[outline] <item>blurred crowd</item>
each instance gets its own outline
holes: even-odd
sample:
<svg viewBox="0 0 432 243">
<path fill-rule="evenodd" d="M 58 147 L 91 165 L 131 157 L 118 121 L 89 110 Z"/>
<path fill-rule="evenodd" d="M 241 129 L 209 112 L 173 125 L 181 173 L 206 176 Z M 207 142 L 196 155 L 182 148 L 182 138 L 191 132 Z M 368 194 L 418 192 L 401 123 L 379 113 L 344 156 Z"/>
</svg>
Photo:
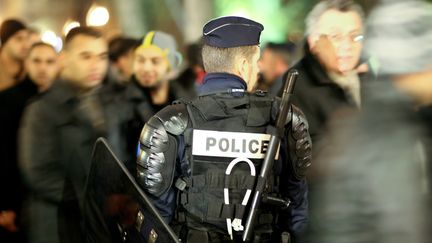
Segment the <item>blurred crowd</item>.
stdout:
<svg viewBox="0 0 432 243">
<path fill-rule="evenodd" d="M 400 1 L 382 1 L 367 17 L 359 5 L 349 0 L 327 0 L 317 3 L 304 21 L 306 34 L 301 42 L 263 43 L 259 60 L 260 76 L 255 89 L 279 96 L 289 70 L 296 69 L 300 74 L 294 90 L 293 103 L 303 111 L 308 121 L 313 143 L 313 163 L 308 175 L 309 191 L 309 225 L 304 238 L 304 242 L 428 242 L 431 185 L 432 103 L 432 6 L 420 0 Z M 82 227 L 82 198 L 89 169 L 93 145 L 98 137 L 106 137 L 117 155 L 134 175 L 138 140 L 144 124 L 157 112 L 178 99 L 190 99 L 196 96 L 196 89 L 202 84 L 205 71 L 201 56 L 201 41 L 187 45 L 184 59 L 174 38 L 170 33 L 158 30 L 145 33 L 141 39 L 120 36 L 107 40 L 101 31 L 92 27 L 78 27 L 70 30 L 64 38 L 64 47 L 59 53 L 49 44 L 42 42 L 39 33 L 17 18 L 3 20 L 0 27 L 0 194 L 0 242 L 86 242 Z"/>
</svg>

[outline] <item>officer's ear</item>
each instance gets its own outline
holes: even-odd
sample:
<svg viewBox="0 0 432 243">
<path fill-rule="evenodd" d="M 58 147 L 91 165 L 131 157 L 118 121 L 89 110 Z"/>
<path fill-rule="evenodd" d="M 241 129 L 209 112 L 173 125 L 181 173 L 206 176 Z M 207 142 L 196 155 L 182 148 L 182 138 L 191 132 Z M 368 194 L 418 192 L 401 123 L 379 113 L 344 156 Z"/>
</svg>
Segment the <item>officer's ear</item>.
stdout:
<svg viewBox="0 0 432 243">
<path fill-rule="evenodd" d="M 236 74 L 241 77 L 244 81 L 248 82 L 250 80 L 247 80 L 249 76 L 250 70 L 250 64 L 248 60 L 244 57 L 238 57 L 236 63 Z"/>
</svg>

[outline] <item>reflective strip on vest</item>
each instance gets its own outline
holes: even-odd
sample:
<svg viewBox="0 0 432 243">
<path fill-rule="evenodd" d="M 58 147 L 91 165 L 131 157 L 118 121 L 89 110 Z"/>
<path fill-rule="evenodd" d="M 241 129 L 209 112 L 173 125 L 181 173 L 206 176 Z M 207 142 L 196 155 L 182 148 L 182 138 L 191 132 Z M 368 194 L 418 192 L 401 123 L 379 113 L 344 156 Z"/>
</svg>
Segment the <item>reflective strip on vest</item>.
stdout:
<svg viewBox="0 0 432 243">
<path fill-rule="evenodd" d="M 237 158 L 233 160 L 232 160 L 228 166 L 225 173 L 228 176 L 224 178 L 226 180 L 231 173 L 231 172 L 233 168 L 237 163 L 244 162 L 248 164 L 249 166 L 251 176 L 256 176 L 256 170 L 254 164 L 249 159 L 245 158 Z M 227 223 L 227 229 L 228 233 L 230 236 L 231 240 L 233 240 L 233 236 L 232 229 L 236 231 L 243 231 L 244 229 L 241 218 L 236 218 L 232 222 L 230 217 L 226 219 Z M 246 193 L 242 201 L 242 206 L 246 206 L 251 194 L 252 189 L 247 189 Z M 229 190 L 228 188 L 224 188 L 224 203 L 229 206 Z"/>
</svg>

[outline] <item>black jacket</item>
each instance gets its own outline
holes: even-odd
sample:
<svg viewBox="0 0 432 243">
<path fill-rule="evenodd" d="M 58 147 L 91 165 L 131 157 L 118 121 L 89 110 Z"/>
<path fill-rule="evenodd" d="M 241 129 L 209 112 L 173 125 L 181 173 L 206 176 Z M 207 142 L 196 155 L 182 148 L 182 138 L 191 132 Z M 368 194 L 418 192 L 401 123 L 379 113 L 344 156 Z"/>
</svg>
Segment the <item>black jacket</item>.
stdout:
<svg viewBox="0 0 432 243">
<path fill-rule="evenodd" d="M 17 132 L 22 113 L 29 99 L 37 94 L 37 88 L 30 80 L 26 80 L 6 90 L 0 91 L 0 115 L 1 127 L 0 158 L 0 190 L 3 195 L 7 195 L 0 200 L 0 211 L 10 209 L 18 210 L 20 198 L 21 198 L 19 187 L 20 182 L 18 173 L 17 160 Z"/>
<path fill-rule="evenodd" d="M 0 91 L 0 132 L 1 136 L 0 143 L 0 192 L 2 196 L 0 200 L 0 211 L 7 210 L 12 210 L 18 213 L 18 218 L 21 218 L 20 211 L 25 192 L 20 178 L 17 161 L 17 135 L 20 119 L 25 106 L 30 99 L 37 94 L 37 87 L 29 80 L 25 80 L 14 86 L 5 90 Z M 22 242 L 18 238 L 18 234 L 13 234 L 0 227 L 0 238 L 2 242 Z M 22 228 L 19 224 L 20 231 L 22 232 Z"/>
<path fill-rule="evenodd" d="M 19 143 L 20 147 L 20 166 L 25 180 L 31 191 L 32 196 L 30 202 L 30 235 L 33 243 L 43 239 L 47 242 L 83 242 L 82 233 L 80 226 L 81 219 L 79 206 L 83 195 L 86 178 L 89 172 L 91 155 L 94 143 L 98 137 L 102 136 L 107 138 L 117 154 L 125 154 L 122 143 L 126 140 L 122 137 L 125 123 L 122 109 L 116 101 L 116 96 L 109 91 L 108 87 L 101 87 L 95 95 L 101 108 L 105 125 L 103 129 L 95 129 L 88 116 L 79 106 L 80 102 L 74 89 L 64 81 L 58 80 L 51 89 L 26 108 L 21 125 Z"/>
</svg>

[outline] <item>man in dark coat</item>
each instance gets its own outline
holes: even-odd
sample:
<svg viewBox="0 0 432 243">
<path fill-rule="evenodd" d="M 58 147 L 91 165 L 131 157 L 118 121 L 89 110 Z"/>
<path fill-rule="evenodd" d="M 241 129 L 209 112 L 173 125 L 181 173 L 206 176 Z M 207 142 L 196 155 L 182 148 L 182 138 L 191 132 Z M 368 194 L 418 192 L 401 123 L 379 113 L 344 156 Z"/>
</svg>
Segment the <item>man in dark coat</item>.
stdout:
<svg viewBox="0 0 432 243">
<path fill-rule="evenodd" d="M 85 242 L 84 235 L 81 226 L 81 214 L 80 210 L 85 182 L 90 166 L 90 161 L 93 145 L 99 136 L 107 137 L 117 154 L 123 159 L 120 144 L 125 139 L 121 137 L 121 112 L 125 109 L 117 108 L 116 97 L 107 91 L 107 87 L 100 86 L 108 68 L 108 48 L 106 42 L 98 31 L 87 27 L 78 27 L 70 31 L 66 37 L 65 48 L 61 54 L 62 66 L 61 79 L 56 81 L 53 87 L 27 108 L 21 125 L 19 145 L 20 149 L 20 165 L 25 181 L 31 192 L 31 198 L 29 214 L 29 236 L 30 242 Z"/>
<path fill-rule="evenodd" d="M 20 212 L 25 191 L 23 190 L 22 181 L 19 172 L 17 158 L 17 137 L 19 126 L 23 111 L 29 100 L 37 94 L 37 86 L 28 79 L 14 86 L 0 92 L 0 111 L 1 131 L 0 154 L 0 192 L 4 195 L 0 201 L 0 239 L 4 239 L 7 242 L 20 242 L 18 230 L 22 232 L 22 228 L 18 226 L 21 220 Z"/>
<path fill-rule="evenodd" d="M 20 210 L 23 197 L 23 192 L 17 164 L 17 143 L 16 139 L 20 119 L 25 105 L 30 98 L 37 93 L 36 86 L 30 82 L 21 82 L 24 77 L 25 72 L 23 63 L 28 50 L 28 30 L 24 23 L 15 19 L 8 19 L 3 21 L 0 27 L 0 120 L 1 127 L 0 130 L 1 137 L 0 146 L 0 191 L 3 195 L 0 201 L 0 240 L 7 242 L 21 242 L 20 235 L 21 228 L 18 224 L 20 220 Z"/>
<path fill-rule="evenodd" d="M 311 135 L 313 140 L 318 139 L 325 127 L 326 122 L 334 111 L 342 107 L 360 107 L 360 80 L 356 70 L 359 60 L 362 47 L 363 29 L 362 19 L 363 15 L 361 8 L 350 0 L 326 0 L 317 4 L 309 14 L 306 20 L 306 42 L 304 48 L 305 56 L 292 68 L 298 70 L 300 74 L 294 93 L 293 102 L 303 110 L 309 122 Z"/>
<path fill-rule="evenodd" d="M 312 140 L 315 145 L 313 149 L 313 157 L 318 158 L 317 154 L 327 144 L 318 142 L 326 139 L 323 135 L 327 127 L 327 123 L 334 113 L 341 109 L 348 108 L 355 110 L 361 106 L 360 81 L 356 68 L 358 64 L 362 47 L 363 29 L 363 13 L 359 5 L 350 0 L 326 0 L 320 2 L 311 10 L 306 19 L 306 40 L 304 48 L 304 57 L 292 68 L 299 71 L 299 78 L 294 89 L 293 104 L 298 105 L 308 119 Z M 319 168 L 313 166 L 308 174 L 309 184 L 309 196 L 312 204 L 318 201 L 313 199 L 317 191 L 315 187 L 315 173 L 319 173 Z M 313 230 L 316 222 L 320 221 L 320 217 L 316 216 L 313 209 L 317 207 L 311 207 L 309 227 Z"/>
</svg>

